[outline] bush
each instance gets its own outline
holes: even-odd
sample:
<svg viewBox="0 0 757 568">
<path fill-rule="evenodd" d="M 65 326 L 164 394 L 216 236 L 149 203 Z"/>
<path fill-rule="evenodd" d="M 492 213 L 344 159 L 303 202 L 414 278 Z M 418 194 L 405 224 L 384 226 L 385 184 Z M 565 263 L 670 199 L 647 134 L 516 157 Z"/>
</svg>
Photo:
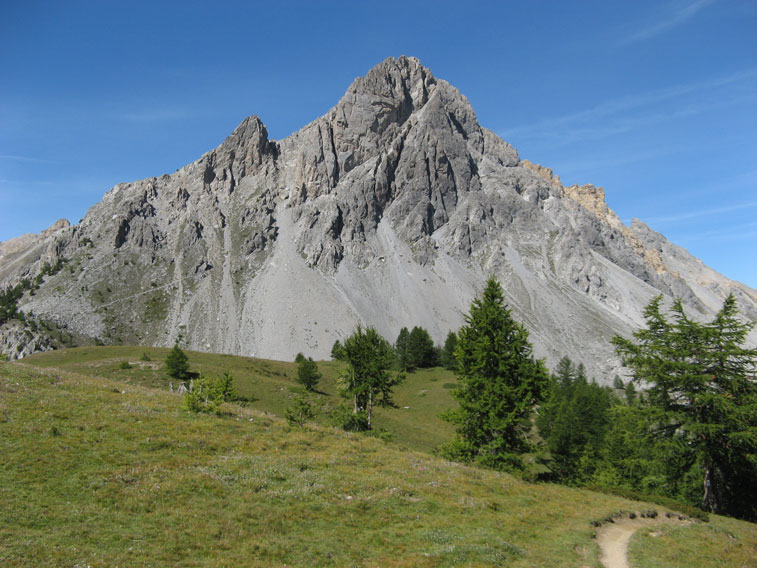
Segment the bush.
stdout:
<svg viewBox="0 0 757 568">
<path fill-rule="evenodd" d="M 186 392 L 184 398 L 184 408 L 190 412 L 197 413 L 203 413 L 216 412 L 221 403 L 226 402 L 231 402 L 238 399 L 236 391 L 233 385 L 233 374 L 226 372 L 219 378 L 201 378 L 192 382 L 190 391 Z"/>
<path fill-rule="evenodd" d="M 119 366 L 119 368 L 124 370 L 131 369 L 132 367 L 132 365 L 127 361 L 122 361 Z"/>
<path fill-rule="evenodd" d="M 293 404 L 286 408 L 285 413 L 285 417 L 288 423 L 292 426 L 297 426 L 301 427 L 307 422 L 312 420 L 316 414 L 316 410 L 311 400 L 307 394 L 302 394 L 293 401 Z"/>
<path fill-rule="evenodd" d="M 339 427 L 347 431 L 361 432 L 369 430 L 368 413 L 362 410 L 355 413 L 344 404 L 340 404 L 331 414 L 332 422 L 335 426 Z"/>
<path fill-rule="evenodd" d="M 144 351 L 142 355 L 140 358 L 141 361 L 151 361 L 151 359 L 147 353 L 145 352 Z"/>
</svg>

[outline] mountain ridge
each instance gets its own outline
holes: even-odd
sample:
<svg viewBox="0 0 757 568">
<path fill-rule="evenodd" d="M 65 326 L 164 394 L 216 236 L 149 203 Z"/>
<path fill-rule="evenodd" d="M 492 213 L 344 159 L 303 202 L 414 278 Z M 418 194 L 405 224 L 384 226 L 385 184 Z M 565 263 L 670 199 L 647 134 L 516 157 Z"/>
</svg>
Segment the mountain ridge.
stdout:
<svg viewBox="0 0 757 568">
<path fill-rule="evenodd" d="M 757 320 L 757 292 L 716 273 L 638 221 L 627 227 L 606 204 L 603 189 L 589 185 L 565 187 L 549 169 L 521 159 L 514 147 L 479 125 L 471 105 L 459 91 L 424 68 L 416 58 L 388 58 L 354 81 L 333 109 L 284 139 L 271 140 L 259 116 L 248 117 L 217 147 L 172 174 L 114 186 L 78 225 L 59 228 L 6 252 L 7 243 L 0 244 L 0 286 L 36 275 L 43 263 L 69 259 L 65 270 L 47 279 L 35 296 L 22 298 L 21 307 L 76 332 L 102 341 L 169 345 L 181 337 L 191 348 L 290 360 L 299 350 L 326 359 L 333 341 L 350 333 L 356 322 L 375 326 L 391 340 L 403 326 L 424 325 L 437 341 L 462 324 L 465 311 L 488 275 L 501 280 L 511 308 L 530 330 L 538 353 L 552 364 L 564 354 L 583 361 L 599 380 L 609 381 L 620 368 L 608 340 L 614 334 L 628 335 L 641 321 L 642 308 L 656 294 L 682 298 L 687 308 L 704 317 L 718 309 L 729 292 L 735 294 L 743 315 Z"/>
</svg>

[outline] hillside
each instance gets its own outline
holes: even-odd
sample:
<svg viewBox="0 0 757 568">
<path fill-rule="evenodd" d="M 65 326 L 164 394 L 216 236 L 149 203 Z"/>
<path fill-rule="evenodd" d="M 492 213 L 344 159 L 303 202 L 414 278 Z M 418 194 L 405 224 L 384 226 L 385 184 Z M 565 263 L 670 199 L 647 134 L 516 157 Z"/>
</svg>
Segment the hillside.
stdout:
<svg viewBox="0 0 757 568">
<path fill-rule="evenodd" d="M 757 319 L 757 292 L 714 272 L 638 220 L 626 227 L 606 205 L 603 189 L 590 185 L 565 187 L 550 169 L 522 160 L 515 148 L 480 125 L 467 98 L 412 57 L 389 58 L 355 80 L 333 109 L 283 140 L 271 140 L 257 115 L 245 119 L 222 144 L 176 172 L 113 187 L 75 226 L 61 221 L 39 236 L 29 235 L 0 244 L 0 288 L 39 281 L 37 289 L 26 289 L 17 303 L 27 322 L 0 325 L 0 347 L 11 358 L 50 348 L 57 342 L 171 346 L 179 336 L 194 350 L 289 360 L 299 351 L 321 359 L 328 357 L 333 342 L 350 334 L 357 323 L 370 325 L 392 340 L 402 327 L 423 326 L 438 342 L 462 324 L 462 315 L 489 275 L 497 276 L 516 318 L 529 328 L 537 355 L 553 366 L 564 354 L 585 363 L 591 376 L 609 383 L 620 367 L 608 340 L 615 334 L 628 335 L 642 322 L 642 308 L 657 294 L 682 298 L 689 312 L 707 318 L 733 292 L 745 317 Z"/>
<path fill-rule="evenodd" d="M 456 386 L 456 378 L 453 373 L 441 368 L 418 370 L 408 375 L 406 380 L 393 390 L 396 409 L 376 407 L 376 427 L 390 434 L 397 446 L 430 452 L 449 441 L 455 429 L 451 424 L 440 419 L 439 413 L 455 405 L 449 391 Z M 168 391 L 172 380 L 166 375 L 163 362 L 169 350 L 165 348 L 152 348 L 115 346 L 111 347 L 87 347 L 52 351 L 25 358 L 24 362 L 36 367 L 60 369 L 90 376 Z M 188 355 L 191 369 L 205 376 L 219 376 L 227 370 L 233 374 L 236 388 L 241 396 L 252 400 L 252 407 L 281 416 L 294 399 L 303 389 L 296 381 L 297 367 L 295 363 L 189 351 Z M 319 362 L 318 366 L 323 378 L 318 387 L 318 398 L 323 405 L 317 419 L 321 424 L 329 425 L 328 413 L 344 400 L 338 396 L 335 381 L 343 366 L 338 361 Z M 121 369 L 122 362 L 128 362 L 132 368 Z M 142 360 L 146 353 L 150 361 Z"/>
<path fill-rule="evenodd" d="M 43 369 L 17 363 L 1 363 L 0 372 L 0 446 L 4 460 L 0 475 L 0 562 L 8 566 L 224 566 L 235 565 L 260 566 L 599 566 L 593 523 L 621 510 L 638 511 L 656 506 L 553 485 L 530 485 L 510 476 L 451 463 L 374 439 L 312 425 L 293 430 L 273 414 L 227 404 L 220 415 L 191 415 L 181 409 L 181 397 L 161 389 L 51 367 Z M 683 526 L 669 523 L 636 535 L 631 546 L 637 566 L 750 566 L 757 551 L 756 526 L 712 515 L 710 522 Z M 276 376 L 274 364 L 241 359 L 235 365 L 258 365 Z M 80 352 L 74 365 L 86 365 L 86 356 Z"/>
</svg>

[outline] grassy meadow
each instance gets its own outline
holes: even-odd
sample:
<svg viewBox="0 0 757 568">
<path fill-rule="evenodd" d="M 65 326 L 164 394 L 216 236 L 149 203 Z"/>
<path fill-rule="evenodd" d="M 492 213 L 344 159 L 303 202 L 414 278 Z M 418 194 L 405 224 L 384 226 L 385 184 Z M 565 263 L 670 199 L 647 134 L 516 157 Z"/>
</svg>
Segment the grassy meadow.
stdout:
<svg viewBox="0 0 757 568">
<path fill-rule="evenodd" d="M 454 373 L 442 368 L 422 369 L 408 375 L 406 381 L 395 389 L 394 401 L 398 408 L 374 408 L 374 428 L 390 433 L 396 443 L 403 447 L 426 451 L 432 451 L 450 440 L 454 433 L 454 426 L 440 419 L 439 412 L 456 405 L 449 392 L 456 386 Z M 163 348 L 109 346 L 105 347 L 85 347 L 39 353 L 25 359 L 26 364 L 47 368 L 59 368 L 89 375 L 161 389 L 168 391 L 171 380 L 164 370 L 164 360 L 170 350 Z M 237 390 L 241 396 L 253 400 L 251 406 L 282 416 L 295 397 L 305 389 L 296 382 L 297 370 L 296 363 L 187 351 L 191 370 L 206 376 L 219 376 L 227 370 L 233 374 Z M 337 394 L 336 379 L 344 365 L 337 360 L 317 363 L 323 378 L 319 384 L 315 398 L 322 407 L 316 422 L 329 425 L 329 412 L 344 400 Z M 122 362 L 128 362 L 131 368 L 121 369 Z M 141 360 L 145 354 L 150 361 Z M 179 384 L 174 380 L 174 389 Z"/>
<path fill-rule="evenodd" d="M 395 434 L 392 443 L 315 424 L 293 429 L 279 417 L 297 390 L 294 364 L 189 352 L 192 368 L 207 375 L 231 370 L 242 394 L 257 400 L 245 406 L 224 404 L 219 415 L 192 415 L 182 409 L 182 396 L 171 394 L 161 365 L 167 349 L 91 347 L 35 355 L 19 363 L 0 363 L 0 563 L 4 566 L 476 566 L 599 566 L 593 523 L 620 510 L 664 509 L 603 494 L 548 484 L 528 484 L 512 476 L 444 461 L 428 453 L 452 432 L 436 415 L 440 409 L 452 403 L 448 388 L 454 377 L 438 369 L 411 374 L 395 398 L 400 408 L 382 411 L 375 424 Z M 757 526 L 712 515 L 711 522 L 682 527 L 666 526 L 660 535 L 638 534 L 632 544 L 632 558 L 642 566 L 699 566 L 703 557 L 713 566 L 756 566 Z M 325 362 L 321 397 L 326 405 L 338 402 L 333 387 L 338 365 Z M 132 368 L 121 369 L 121 361 L 128 361 Z"/>
</svg>

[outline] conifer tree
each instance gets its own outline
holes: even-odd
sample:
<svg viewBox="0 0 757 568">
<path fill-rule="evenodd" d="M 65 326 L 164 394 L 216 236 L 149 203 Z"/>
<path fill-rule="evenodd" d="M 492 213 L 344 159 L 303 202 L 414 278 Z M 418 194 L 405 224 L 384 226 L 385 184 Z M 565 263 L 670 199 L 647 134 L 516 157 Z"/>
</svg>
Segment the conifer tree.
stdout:
<svg viewBox="0 0 757 568">
<path fill-rule="evenodd" d="M 400 369 L 404 371 L 412 371 L 415 367 L 411 358 L 409 346 L 410 338 L 410 334 L 407 328 L 403 327 L 400 331 L 395 342 L 395 353 L 397 362 Z"/>
<path fill-rule="evenodd" d="M 317 365 L 312 358 L 308 357 L 307 358 L 303 355 L 298 361 L 297 378 L 298 382 L 302 384 L 308 391 L 314 392 L 322 376 Z"/>
<path fill-rule="evenodd" d="M 331 350 L 331 356 L 333 360 L 337 360 L 341 361 L 344 360 L 344 349 L 340 340 L 336 339 L 334 343 Z"/>
<path fill-rule="evenodd" d="M 456 355 L 459 386 L 452 394 L 459 404 L 458 408 L 445 414 L 445 418 L 457 425 L 457 437 L 446 449 L 447 455 L 454 458 L 477 461 L 485 465 L 500 469 L 521 467 L 521 461 L 517 455 L 528 448 L 524 433 L 528 428 L 528 419 L 535 404 L 542 400 L 548 379 L 548 374 L 541 361 L 534 360 L 527 330 L 513 319 L 509 310 L 505 305 L 502 289 L 495 279 L 490 278 L 481 297 L 474 300 L 464 326 L 459 331 Z"/>
<path fill-rule="evenodd" d="M 752 324 L 739 321 L 735 300 L 731 294 L 712 322 L 704 324 L 693 321 L 685 313 L 680 301 L 674 302 L 670 321 L 660 312 L 661 297 L 655 298 L 645 310 L 646 328 L 634 333 L 634 341 L 616 336 L 613 341 L 624 362 L 633 372 L 634 380 L 646 385 L 645 406 L 654 426 L 654 433 L 658 439 L 665 439 L 678 449 L 679 471 L 668 474 L 682 477 L 692 469 L 700 471 L 702 504 L 706 509 L 754 519 L 757 515 L 754 505 L 757 500 L 757 350 L 743 347 Z"/>
<path fill-rule="evenodd" d="M 441 363 L 445 368 L 452 370 L 456 367 L 455 353 L 457 345 L 457 336 L 454 332 L 450 331 L 447 336 L 441 354 Z"/>
<path fill-rule="evenodd" d="M 391 373 L 389 369 L 393 361 L 393 350 L 390 344 L 373 328 L 364 329 L 359 325 L 355 332 L 345 340 L 343 345 L 345 357 L 348 367 L 340 379 L 340 389 L 343 394 L 353 398 L 353 414 L 365 414 L 367 429 L 371 429 L 373 406 L 394 406 L 392 398 L 392 389 L 404 379 L 403 373 Z"/>
<path fill-rule="evenodd" d="M 187 356 L 179 347 L 178 342 L 177 341 L 165 360 L 165 365 L 168 375 L 178 380 L 185 381 L 189 376 L 189 365 Z"/>
<path fill-rule="evenodd" d="M 437 363 L 437 354 L 435 346 L 428 331 L 421 327 L 415 326 L 409 334 L 407 344 L 408 356 L 412 367 L 423 368 L 434 367 Z"/>
</svg>

